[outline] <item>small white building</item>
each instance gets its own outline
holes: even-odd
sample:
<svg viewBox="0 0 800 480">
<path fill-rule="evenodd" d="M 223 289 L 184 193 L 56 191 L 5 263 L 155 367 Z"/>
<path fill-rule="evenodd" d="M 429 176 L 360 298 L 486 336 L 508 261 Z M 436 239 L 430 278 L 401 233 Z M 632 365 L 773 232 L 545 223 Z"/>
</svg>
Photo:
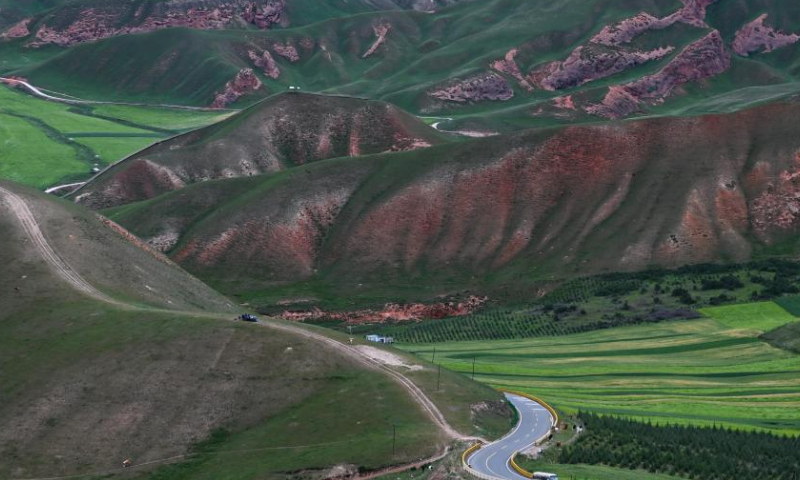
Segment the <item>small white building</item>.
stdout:
<svg viewBox="0 0 800 480">
<path fill-rule="evenodd" d="M 373 334 L 365 336 L 367 341 L 375 343 L 391 344 L 395 343 L 393 337 L 382 336 Z"/>
</svg>

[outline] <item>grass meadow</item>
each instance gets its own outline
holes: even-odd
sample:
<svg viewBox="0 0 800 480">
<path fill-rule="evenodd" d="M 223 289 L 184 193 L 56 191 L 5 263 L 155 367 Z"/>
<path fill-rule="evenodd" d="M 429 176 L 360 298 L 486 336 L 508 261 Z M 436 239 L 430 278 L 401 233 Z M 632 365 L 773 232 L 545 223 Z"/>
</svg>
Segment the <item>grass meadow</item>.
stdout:
<svg viewBox="0 0 800 480">
<path fill-rule="evenodd" d="M 227 116 L 218 112 L 194 111 L 163 108 L 116 105 L 103 105 L 91 107 L 77 107 L 45 101 L 6 87 L 0 87 L 0 161 L 0 177 L 38 188 L 46 188 L 57 184 L 83 180 L 89 177 L 95 164 L 102 166 L 110 164 L 159 140 L 181 132 L 213 123 Z"/>
<path fill-rule="evenodd" d="M 666 423 L 705 425 L 723 424 L 729 427 L 798 434 L 800 428 L 800 357 L 790 352 L 773 347 L 758 338 L 762 333 L 795 321 L 794 317 L 772 302 L 703 309 L 704 319 L 625 327 L 558 337 L 413 345 L 402 347 L 430 360 L 436 348 L 435 362 L 472 377 L 474 362 L 475 379 L 493 386 L 525 391 L 541 397 L 569 415 L 581 410 Z"/>
</svg>

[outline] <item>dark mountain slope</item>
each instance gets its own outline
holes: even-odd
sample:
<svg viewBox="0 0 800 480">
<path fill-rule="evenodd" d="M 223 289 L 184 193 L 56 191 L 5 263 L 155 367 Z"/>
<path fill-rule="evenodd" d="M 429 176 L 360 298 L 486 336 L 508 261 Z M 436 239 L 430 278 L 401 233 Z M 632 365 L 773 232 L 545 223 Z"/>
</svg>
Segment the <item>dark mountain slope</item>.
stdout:
<svg viewBox="0 0 800 480">
<path fill-rule="evenodd" d="M 465 286 L 531 283 L 578 274 L 719 261 L 744 261 L 754 257 L 797 252 L 795 236 L 800 226 L 797 201 L 800 145 L 796 122 L 791 121 L 800 111 L 797 101 L 782 105 L 772 105 L 729 115 L 641 121 L 523 133 L 427 149 L 409 154 L 333 160 L 288 171 L 274 177 L 210 182 L 109 212 L 113 218 L 166 249 L 177 262 L 231 294 L 242 294 L 286 282 L 327 282 L 349 292 L 372 280 L 397 287 L 412 284 L 421 290 L 433 285 Z"/>
<path fill-rule="evenodd" d="M 114 166 L 74 194 L 75 201 L 96 208 L 110 207 L 148 198 L 200 181 L 272 173 L 287 168 L 329 158 L 419 149 L 444 142 L 448 139 L 416 118 L 389 104 L 353 98 L 324 96 L 296 93 L 286 93 L 271 98 L 245 111 L 219 123 L 166 141 L 149 148 Z"/>
</svg>

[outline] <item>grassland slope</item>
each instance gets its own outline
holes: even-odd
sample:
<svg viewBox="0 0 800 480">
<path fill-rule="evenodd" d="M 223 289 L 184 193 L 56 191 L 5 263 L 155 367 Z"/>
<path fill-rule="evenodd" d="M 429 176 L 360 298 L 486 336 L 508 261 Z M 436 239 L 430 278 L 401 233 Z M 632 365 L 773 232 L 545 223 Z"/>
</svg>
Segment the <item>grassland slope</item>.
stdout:
<svg viewBox="0 0 800 480">
<path fill-rule="evenodd" d="M 95 208 L 115 206 L 146 199 L 198 182 L 222 178 L 243 177 L 275 172 L 295 166 L 330 158 L 412 150 L 443 143 L 448 139 L 408 113 L 386 103 L 353 98 L 294 93 L 284 93 L 272 97 L 222 122 L 166 141 L 144 150 L 109 169 L 73 195 L 77 202 Z"/>
<path fill-rule="evenodd" d="M 325 477 L 333 466 L 342 471 L 379 468 L 432 454 L 445 440 L 417 403 L 387 375 L 333 349 L 286 330 L 225 322 L 237 312 L 227 300 L 118 229 L 78 206 L 3 181 L 0 226 L 3 232 L 0 313 L 0 370 L 5 372 L 0 381 L 0 477 L 9 478 L 122 474 L 121 461 L 131 457 L 137 478 L 218 478 L 223 473 L 241 478 L 284 478 L 288 473 Z M 444 414 L 461 429 L 472 430 L 487 417 L 492 436 L 508 424 L 472 411 L 473 404 L 496 403 L 500 396 L 455 374 L 446 374 L 436 401 L 441 407 L 457 400 Z M 56 265 L 61 265 L 102 293 L 90 296 L 63 277 Z M 427 365 L 414 369 L 415 381 L 427 392 L 436 373 Z M 397 426 L 397 444 L 393 447 L 392 424 Z M 32 245 L 46 241 L 49 252 Z M 151 469 L 178 461 L 178 466 L 165 466 L 153 473 Z M 500 402 L 494 411 L 505 411 Z M 59 257 L 46 261 L 43 255 Z"/>
<path fill-rule="evenodd" d="M 109 216 L 165 250 L 179 263 L 230 294 L 269 290 L 267 286 L 307 281 L 310 293 L 322 281 L 349 293 L 365 290 L 355 284 L 374 279 L 398 289 L 417 284 L 417 292 L 432 286 L 451 289 L 480 285 L 544 281 L 591 272 L 638 270 L 654 264 L 668 267 L 696 263 L 737 260 L 796 252 L 795 236 L 800 220 L 794 213 L 800 145 L 793 118 L 798 112 L 797 102 L 755 108 L 740 113 L 692 118 L 661 119 L 536 131 L 433 147 L 415 152 L 331 160 L 292 169 L 274 176 L 208 182 L 109 212 Z M 173 240 L 165 245 L 156 240 L 165 236 Z"/>
<path fill-rule="evenodd" d="M 647 0 L 561 0 L 557 2 L 516 2 L 485 0 L 437 10 L 433 14 L 403 10 L 379 2 L 357 14 L 332 15 L 308 7 L 294 16 L 306 16 L 312 23 L 271 30 L 225 28 L 220 31 L 176 28 L 135 35 L 125 35 L 60 50 L 54 47 L 35 52 L 38 60 L 31 60 L 32 50 L 21 40 L 9 42 L 3 71 L 11 71 L 30 78 L 36 84 L 90 98 L 209 105 L 241 69 L 253 69 L 263 84 L 238 100 L 241 106 L 295 84 L 307 91 L 351 94 L 386 100 L 415 113 L 452 117 L 445 129 L 491 132 L 554 124 L 599 121 L 608 116 L 679 114 L 695 107 L 701 112 L 736 110 L 798 91 L 798 5 L 757 0 L 736 2 L 687 0 L 667 2 Z"/>
</svg>

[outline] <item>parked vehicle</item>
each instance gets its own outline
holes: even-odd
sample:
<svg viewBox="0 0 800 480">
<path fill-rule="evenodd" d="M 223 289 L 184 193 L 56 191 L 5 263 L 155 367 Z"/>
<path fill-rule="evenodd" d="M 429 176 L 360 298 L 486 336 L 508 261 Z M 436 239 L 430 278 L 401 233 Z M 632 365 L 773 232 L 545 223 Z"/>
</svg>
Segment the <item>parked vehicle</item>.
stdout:
<svg viewBox="0 0 800 480">
<path fill-rule="evenodd" d="M 534 472 L 533 475 L 532 479 L 535 480 L 558 480 L 558 475 L 553 473 L 539 472 Z"/>
<path fill-rule="evenodd" d="M 236 318 L 238 320 L 255 323 L 258 322 L 258 318 L 254 315 L 250 314 L 243 314 Z"/>
</svg>

